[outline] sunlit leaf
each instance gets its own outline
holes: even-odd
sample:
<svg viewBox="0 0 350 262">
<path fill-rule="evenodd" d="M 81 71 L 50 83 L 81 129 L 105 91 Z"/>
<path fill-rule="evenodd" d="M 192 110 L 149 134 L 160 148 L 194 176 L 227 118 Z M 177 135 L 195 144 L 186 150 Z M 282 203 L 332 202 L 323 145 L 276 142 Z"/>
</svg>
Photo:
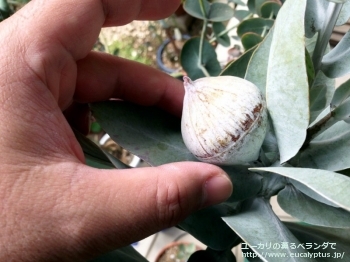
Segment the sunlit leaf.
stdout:
<svg viewBox="0 0 350 262">
<path fill-rule="evenodd" d="M 350 17 L 350 1 L 346 1 L 343 5 L 343 6 L 340 13 L 337 21 L 336 24 L 338 26 L 345 24 L 349 19 Z"/>
<path fill-rule="evenodd" d="M 350 213 L 342 209 L 327 205 L 319 202 L 305 195 L 294 187 L 292 186 L 286 186 L 283 190 L 278 193 L 277 199 L 280 206 L 283 210 L 292 216 L 303 222 L 314 225 L 323 226 L 334 228 L 350 228 Z"/>
<path fill-rule="evenodd" d="M 350 38 L 350 30 L 344 36 L 334 49 L 333 49 L 323 57 L 322 62 L 321 69 L 325 74 L 327 76 L 331 78 L 335 78 L 343 76 L 350 72 L 350 44 L 349 46 Z"/>
<path fill-rule="evenodd" d="M 244 53 L 237 59 L 229 63 L 223 70 L 220 74 L 221 75 L 225 75 L 236 76 L 242 78 L 244 78 L 249 61 L 255 49 L 255 47 L 252 47 L 254 48 L 248 50 Z"/>
<path fill-rule="evenodd" d="M 272 39 L 273 33 L 273 27 L 264 39 L 255 50 L 249 62 L 245 77 L 245 79 L 255 84 L 261 91 L 266 98 L 266 86 L 267 72 L 269 56 Z"/>
<path fill-rule="evenodd" d="M 301 183 L 305 185 L 316 192 L 323 197 L 340 207 L 350 212 L 350 191 L 348 190 L 350 186 L 350 178 L 346 176 L 333 172 L 324 170 L 305 168 L 274 167 L 267 167 L 265 168 L 252 168 L 249 170 L 256 171 L 263 171 L 270 172 L 282 175 L 296 180 Z"/>
<path fill-rule="evenodd" d="M 279 12 L 275 24 L 274 33 L 271 45 L 268 67 L 266 95 L 267 99 L 267 106 L 272 119 L 275 132 L 277 139 L 280 152 L 281 162 L 285 162 L 295 156 L 303 144 L 306 137 L 306 130 L 309 124 L 308 93 L 308 82 L 305 63 L 304 21 L 304 15 L 306 4 L 306 0 L 297 0 L 293 1 L 286 1 Z"/>
<path fill-rule="evenodd" d="M 196 161 L 193 155 L 187 149 L 183 142 L 181 134 L 180 119 L 177 118 L 159 109 L 152 107 L 139 106 L 129 103 L 121 101 L 108 101 L 92 104 L 91 108 L 94 116 L 104 129 L 111 137 L 115 141 L 121 146 L 152 165 L 160 165 L 166 163 L 189 160 Z"/>
<path fill-rule="evenodd" d="M 262 18 L 251 18 L 243 21 L 238 25 L 237 29 L 237 33 L 240 38 L 241 36 L 242 38 L 243 34 L 250 32 L 260 35 L 268 30 L 273 26 L 274 22 L 274 20 Z"/>
<path fill-rule="evenodd" d="M 199 65 L 199 56 L 200 38 L 196 37 L 188 40 L 184 45 L 181 52 L 181 62 L 182 66 L 192 80 L 195 80 L 202 77 L 206 77 Z M 213 47 L 208 41 L 204 40 L 203 44 L 202 57 L 202 65 L 207 71 L 211 76 L 216 76 L 220 74 L 221 68 L 219 63 L 217 59 L 217 55 Z"/>
<path fill-rule="evenodd" d="M 241 212 L 235 215 L 223 217 L 223 219 L 241 238 L 246 243 L 250 246 L 250 248 L 256 252 L 263 261 L 275 262 L 281 262 L 281 258 L 275 255 L 280 252 L 280 249 L 276 249 L 265 247 L 265 243 L 283 243 L 281 242 L 295 243 L 297 247 L 300 243 L 287 228 L 282 223 L 272 210 L 269 201 L 264 198 L 256 198 L 253 200 L 248 200 L 243 203 Z M 298 262 L 307 261 L 314 261 L 314 260 L 299 258 L 301 257 L 295 258 L 290 253 L 298 254 L 306 251 L 302 248 L 298 248 L 293 250 L 289 249 L 284 249 L 284 251 L 288 257 L 288 261 Z M 269 257 L 266 257 L 266 253 L 269 253 Z"/>
</svg>

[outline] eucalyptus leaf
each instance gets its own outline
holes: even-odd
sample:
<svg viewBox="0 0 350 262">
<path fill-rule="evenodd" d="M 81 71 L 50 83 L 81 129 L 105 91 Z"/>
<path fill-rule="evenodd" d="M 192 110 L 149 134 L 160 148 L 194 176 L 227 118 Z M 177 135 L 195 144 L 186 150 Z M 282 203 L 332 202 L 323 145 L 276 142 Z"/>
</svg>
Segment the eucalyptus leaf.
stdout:
<svg viewBox="0 0 350 262">
<path fill-rule="evenodd" d="M 230 38 L 228 35 L 228 33 L 226 33 L 222 35 L 221 34 L 226 28 L 224 24 L 221 22 L 214 22 L 212 25 L 214 33 L 218 42 L 219 43 L 223 46 L 226 47 L 230 46 Z"/>
<path fill-rule="evenodd" d="M 237 59 L 231 62 L 224 68 L 220 74 L 221 75 L 238 76 L 236 77 L 244 78 L 247 68 L 249 61 L 256 47 L 254 47 L 248 50 L 244 53 Z"/>
<path fill-rule="evenodd" d="M 258 44 L 263 40 L 263 37 L 255 33 L 250 32 L 243 34 L 243 36 L 241 37 L 241 41 L 244 48 L 245 49 L 247 50 L 252 48 Z"/>
<path fill-rule="evenodd" d="M 288 179 L 291 184 L 297 189 L 304 194 L 318 202 L 320 202 L 329 206 L 337 207 L 338 209 L 338 206 L 326 199 L 320 195 L 316 192 L 312 190 L 308 187 L 301 183 L 297 181 L 292 179 Z"/>
<path fill-rule="evenodd" d="M 281 7 L 281 6 L 278 2 L 272 1 L 267 1 L 261 5 L 260 12 L 262 17 L 265 18 L 271 18 L 276 17 Z"/>
<path fill-rule="evenodd" d="M 280 10 L 275 23 L 274 33 L 271 45 L 268 67 L 266 91 L 267 102 L 267 106 L 272 119 L 274 128 L 278 143 L 282 163 L 287 161 L 297 154 L 304 142 L 306 137 L 306 130 L 309 124 L 308 95 L 308 82 L 305 63 L 304 21 L 304 15 L 306 4 L 306 0 L 287 0 Z"/>
<path fill-rule="evenodd" d="M 215 22 L 219 22 L 226 21 L 230 19 L 234 16 L 234 11 L 228 4 L 217 2 L 215 2 L 210 5 L 210 8 L 208 16 L 208 20 Z"/>
<path fill-rule="evenodd" d="M 196 37 L 188 40 L 184 45 L 181 52 L 181 62 L 182 66 L 192 80 L 195 80 L 199 78 L 206 77 L 199 65 L 199 56 L 200 38 Z M 208 41 L 204 40 L 203 44 L 202 55 L 202 65 L 207 71 L 211 76 L 218 76 L 221 70 L 221 67 L 217 59 L 217 55 L 212 45 Z"/>
<path fill-rule="evenodd" d="M 235 188 L 233 192 L 227 201 L 232 202 L 242 201 L 257 195 L 261 191 L 262 183 L 262 175 L 249 171 L 247 167 L 243 166 L 222 166 L 221 168 L 228 174 Z"/>
<path fill-rule="evenodd" d="M 197 161 L 191 153 L 187 149 L 182 139 L 181 132 L 180 119 L 173 116 L 161 110 L 154 107 L 139 106 L 122 101 L 107 101 L 98 103 L 92 104 L 91 108 L 94 116 L 103 128 L 111 137 L 115 141 L 121 146 L 152 165 L 159 165 L 172 162 L 185 161 Z"/>
<path fill-rule="evenodd" d="M 350 0 L 327 0 L 327 1 L 339 4 L 342 4 Z"/>
<path fill-rule="evenodd" d="M 333 203 L 338 206 L 350 212 L 350 192 L 348 189 L 350 186 L 350 178 L 346 176 L 333 172 L 324 170 L 305 168 L 277 167 L 267 167 L 265 168 L 252 168 L 249 170 L 256 171 L 263 171 L 270 172 L 282 175 L 296 180 L 305 185 L 320 195 Z"/>
<path fill-rule="evenodd" d="M 262 189 L 259 193 L 259 195 L 264 197 L 267 199 L 268 199 L 275 195 L 286 186 L 287 182 L 286 178 L 282 176 L 270 173 L 267 173 L 266 175 L 265 173 L 262 179 Z"/>
<path fill-rule="evenodd" d="M 273 34 L 273 27 L 269 32 L 264 39 L 255 50 L 249 62 L 247 70 L 246 69 L 245 79 L 255 84 L 266 98 L 266 84 L 267 74 L 268 62 Z"/>
<path fill-rule="evenodd" d="M 350 228 L 350 213 L 342 209 L 327 205 L 319 202 L 305 195 L 294 187 L 292 186 L 286 186 L 283 190 L 278 193 L 277 199 L 280 206 L 283 210 L 292 216 L 299 220 L 309 224 L 328 227 L 335 228 Z"/>
<path fill-rule="evenodd" d="M 327 19 L 327 15 L 326 15 L 329 2 L 326 0 L 307 0 L 306 12 L 305 19 L 305 33 L 306 37 L 310 38 L 314 36 L 316 32 L 318 32 L 324 28 L 326 19 Z"/>
<path fill-rule="evenodd" d="M 307 147 L 303 150 L 300 156 L 299 162 L 299 166 L 334 171 L 350 168 L 350 149 L 349 151 L 350 143 L 350 131 L 349 129 L 350 125 L 342 121 L 337 123 L 328 129 L 315 139 L 311 141 Z"/>
<path fill-rule="evenodd" d="M 326 77 L 322 71 L 319 71 L 310 89 L 309 98 L 310 96 L 310 123 L 311 123 L 319 116 L 321 112 L 323 112 L 326 107 L 330 104 L 335 91 L 335 80 L 330 78 Z"/>
<path fill-rule="evenodd" d="M 350 1 L 346 1 L 343 5 L 343 6 L 340 13 L 337 21 L 336 24 L 338 26 L 345 24 L 349 19 L 350 17 Z"/>
<path fill-rule="evenodd" d="M 338 106 L 345 100 L 349 97 L 350 97 L 350 79 L 348 80 L 342 84 L 335 90 L 334 95 L 331 102 L 331 108 L 334 108 Z"/>
<path fill-rule="evenodd" d="M 238 239 L 238 236 L 222 221 L 221 217 L 229 215 L 232 211 L 228 207 L 224 205 L 215 205 L 217 206 L 208 207 L 204 209 L 198 211 L 194 213 L 181 222 L 179 224 L 180 228 L 184 230 L 212 249 L 222 251 L 231 248 L 233 243 Z M 212 225 L 214 226 L 207 226 Z"/>
<path fill-rule="evenodd" d="M 89 261 L 90 262 L 114 262 L 118 261 L 123 262 L 148 262 L 148 260 L 141 255 L 131 246 L 127 246 L 122 248 L 121 248 L 111 252 L 107 253 Z"/>
<path fill-rule="evenodd" d="M 210 7 L 210 3 L 206 0 L 198 1 L 200 0 L 186 0 L 183 5 L 183 7 L 187 13 L 194 17 L 204 20 L 208 18 L 207 17 L 209 13 Z M 203 11 L 202 9 L 200 1 L 201 2 L 203 3 Z M 204 10 L 204 14 L 203 12 Z"/>
<path fill-rule="evenodd" d="M 281 249 L 273 249 L 272 246 L 275 242 L 279 244 L 283 242 L 294 243 L 298 246 L 300 243 L 274 213 L 271 208 L 269 201 L 264 198 L 256 198 L 252 200 L 248 200 L 243 203 L 241 212 L 235 215 L 223 217 L 223 219 L 241 238 L 254 252 L 258 254 L 263 261 L 275 262 L 288 261 L 296 261 L 300 262 L 305 261 L 315 261 L 308 259 L 300 258 L 297 259 L 292 256 L 306 251 L 301 248 L 292 250 L 290 249 L 282 249 L 286 256 L 286 260 L 276 255 L 281 253 Z M 272 244 L 269 250 L 265 245 L 266 242 Z"/>
<path fill-rule="evenodd" d="M 331 78 L 337 78 L 345 75 L 350 72 L 350 31 L 348 31 L 334 49 L 333 49 L 323 57 L 321 66 L 321 70 L 325 73 L 325 75 Z"/>
<path fill-rule="evenodd" d="M 237 29 L 237 33 L 240 38 L 241 36 L 242 38 L 243 34 L 250 32 L 255 33 L 259 35 L 262 35 L 265 31 L 270 29 L 273 25 L 274 24 L 274 20 L 270 19 L 260 18 L 252 18 L 244 20 L 238 25 Z"/>
<path fill-rule="evenodd" d="M 350 249 L 350 229 L 341 229 L 322 227 L 316 226 L 312 226 L 300 223 L 284 223 L 298 239 L 303 243 L 312 243 L 314 248 L 309 249 L 308 252 L 318 255 L 319 261 L 332 262 L 339 260 L 341 255 L 343 261 L 350 261 L 350 253 L 348 252 Z M 319 246 L 323 248 L 315 249 Z"/>
<path fill-rule="evenodd" d="M 251 14 L 252 15 L 250 11 L 246 10 L 235 10 L 234 13 L 234 17 L 240 21 L 241 21 L 248 18 Z"/>
<path fill-rule="evenodd" d="M 333 110 L 333 117 L 338 120 L 343 120 L 350 119 L 350 98 L 349 98 L 343 102 L 343 103 Z"/>
</svg>

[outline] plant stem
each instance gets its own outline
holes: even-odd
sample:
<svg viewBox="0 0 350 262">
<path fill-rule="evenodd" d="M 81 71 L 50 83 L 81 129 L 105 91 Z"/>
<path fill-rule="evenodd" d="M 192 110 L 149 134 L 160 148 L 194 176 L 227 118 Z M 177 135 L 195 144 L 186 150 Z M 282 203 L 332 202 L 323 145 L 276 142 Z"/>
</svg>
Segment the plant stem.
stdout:
<svg viewBox="0 0 350 262">
<path fill-rule="evenodd" d="M 319 32 L 319 33 L 316 45 L 314 50 L 312 60 L 314 65 L 315 71 L 315 75 L 320 70 L 322 59 L 324 55 L 330 39 L 338 17 L 343 5 L 344 4 L 333 3 L 335 2 L 330 2 L 328 7 L 327 10 L 326 19 L 324 23 L 326 25 Z"/>
<path fill-rule="evenodd" d="M 322 133 L 337 122 L 340 121 L 333 117 L 333 113 L 331 110 L 329 113 L 314 125 L 310 128 L 309 128 L 307 132 L 307 136 L 303 146 L 302 147 L 303 150 L 311 141 L 313 139 Z"/>
<path fill-rule="evenodd" d="M 208 22 L 207 17 L 207 15 L 204 8 L 203 0 L 200 0 L 200 6 L 202 14 L 206 17 L 205 18 L 203 22 L 203 24 L 200 41 L 199 50 L 198 67 L 202 70 L 203 74 L 207 77 L 211 76 L 210 75 L 202 63 L 203 59 L 203 50 L 204 40 Z"/>
<path fill-rule="evenodd" d="M 218 34 L 210 39 L 209 42 L 210 43 L 212 43 L 217 40 L 217 38 L 227 33 L 232 30 L 238 26 L 238 24 L 235 25 L 222 31 Z"/>
</svg>

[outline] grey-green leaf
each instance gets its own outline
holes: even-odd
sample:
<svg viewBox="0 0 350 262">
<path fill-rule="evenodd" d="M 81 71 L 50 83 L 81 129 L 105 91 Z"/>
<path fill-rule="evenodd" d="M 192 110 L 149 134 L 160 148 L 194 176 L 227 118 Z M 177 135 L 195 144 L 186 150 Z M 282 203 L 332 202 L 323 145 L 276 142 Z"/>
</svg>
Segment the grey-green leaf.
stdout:
<svg viewBox="0 0 350 262">
<path fill-rule="evenodd" d="M 273 26 L 274 22 L 275 21 L 271 19 L 259 18 L 252 18 L 244 20 L 238 25 L 237 29 L 237 33 L 239 37 L 242 37 L 244 33 L 252 32 L 257 34 L 260 35 L 267 30 L 268 30 Z"/>
<path fill-rule="evenodd" d="M 275 167 L 274 167 L 268 167 L 264 168 L 252 168 L 249 170 L 256 171 L 263 171 L 270 172 L 282 175 L 296 180 L 305 185 L 336 205 L 350 212 L 350 191 L 348 190 L 350 186 L 350 178 L 346 176 L 336 173 L 329 171 L 316 169 L 304 168 Z"/>
<path fill-rule="evenodd" d="M 190 160 L 191 161 L 197 161 L 187 149 L 183 142 L 181 134 L 180 119 L 177 118 L 157 108 L 153 107 L 138 106 L 133 104 L 121 101 L 107 101 L 98 103 L 92 104 L 91 108 L 94 116 L 104 129 L 111 137 L 115 141 L 121 146 L 152 165 L 160 165 L 166 163 Z"/>
<path fill-rule="evenodd" d="M 269 32 L 264 39 L 255 50 L 249 62 L 245 76 L 245 79 L 255 84 L 260 90 L 266 98 L 266 82 L 267 74 L 268 62 L 273 34 L 273 27 Z"/>
<path fill-rule="evenodd" d="M 342 84 L 335 90 L 334 95 L 331 102 L 331 108 L 334 108 L 338 106 L 345 100 L 350 96 L 350 79 L 348 80 Z"/>
<path fill-rule="evenodd" d="M 320 135 L 315 139 L 311 141 L 307 148 L 302 152 L 299 161 L 299 166 L 304 167 L 328 170 L 332 171 L 336 171 L 345 169 L 350 168 L 350 149 L 350 125 L 342 121 L 340 121 L 329 128 Z"/>
<path fill-rule="evenodd" d="M 346 1 L 343 5 L 343 6 L 340 13 L 337 21 L 336 24 L 338 26 L 345 24 L 349 19 L 350 17 L 350 1 Z"/>
<path fill-rule="evenodd" d="M 321 69 L 325 74 L 327 76 L 331 78 L 337 78 L 345 75 L 350 72 L 350 31 L 348 31 L 337 45 L 337 46 L 324 56 L 322 60 Z"/>
<path fill-rule="evenodd" d="M 317 32 L 318 32 L 323 29 L 327 17 L 326 13 L 329 3 L 328 1 L 324 0 L 308 0 L 307 2 L 305 20 L 305 33 L 306 37 L 311 38 Z"/>
<path fill-rule="evenodd" d="M 222 32 L 226 29 L 225 25 L 221 22 L 214 22 L 212 25 L 214 33 L 218 42 L 219 43 L 225 47 L 231 46 L 230 45 L 230 38 L 228 35 L 228 33 L 222 34 Z"/>
<path fill-rule="evenodd" d="M 203 11 L 199 0 L 186 0 L 183 5 L 184 8 L 186 12 L 190 14 L 192 16 L 203 20 L 207 19 L 208 14 L 210 9 L 210 3 L 206 0 L 204 0 L 202 1 L 203 5 Z M 204 15 L 203 13 L 204 10 Z"/>
<path fill-rule="evenodd" d="M 285 242 L 298 244 L 300 243 L 288 229 L 282 223 L 272 210 L 270 204 L 266 198 L 256 198 L 252 200 L 248 200 L 243 203 L 241 212 L 235 215 L 223 217 L 223 219 L 242 239 L 245 242 L 256 252 L 263 261 L 276 262 L 289 261 L 296 261 L 300 262 L 305 261 L 314 261 L 314 260 L 299 258 L 294 258 L 290 255 L 291 253 L 298 254 L 306 251 L 300 248 L 292 250 L 290 249 L 284 249 L 288 258 L 284 259 L 276 256 L 272 257 L 276 253 L 280 253 L 281 249 L 268 249 L 264 247 L 264 243 L 280 243 Z M 272 256 L 265 257 L 267 252 Z M 261 249 L 261 245 L 263 245 Z"/>
<path fill-rule="evenodd" d="M 256 47 L 254 47 L 248 50 L 237 59 L 230 63 L 224 68 L 220 74 L 221 75 L 225 75 L 236 76 L 242 78 L 245 76 L 248 64 L 253 53 Z"/>
<path fill-rule="evenodd" d="M 279 12 L 275 24 L 274 33 L 271 45 L 268 67 L 266 95 L 267 99 L 267 106 L 272 119 L 274 128 L 278 143 L 282 163 L 287 161 L 297 154 L 303 144 L 306 137 L 306 130 L 309 124 L 308 80 L 306 71 L 305 60 L 304 21 L 304 15 L 306 4 L 306 0 L 287 0 Z"/>
<path fill-rule="evenodd" d="M 182 66 L 192 80 L 195 80 L 199 78 L 206 77 L 199 65 L 199 54 L 200 38 L 196 37 L 188 40 L 184 45 L 181 52 L 181 62 Z M 217 55 L 213 47 L 208 41 L 204 40 L 203 44 L 202 55 L 202 65 L 207 71 L 211 76 L 218 76 L 221 70 L 221 67 L 217 59 Z"/>
<path fill-rule="evenodd" d="M 234 14 L 234 12 L 232 8 L 228 5 L 224 3 L 215 2 L 210 5 L 210 8 L 208 16 L 208 20 L 215 22 L 219 22 L 226 21 L 232 18 Z"/>
<path fill-rule="evenodd" d="M 314 225 L 323 226 L 334 228 L 350 228 L 350 213 L 342 209 L 327 205 L 319 202 L 305 195 L 294 187 L 292 186 L 286 186 L 283 190 L 278 193 L 277 199 L 280 206 L 283 210 L 292 216 L 306 223 Z"/>
</svg>

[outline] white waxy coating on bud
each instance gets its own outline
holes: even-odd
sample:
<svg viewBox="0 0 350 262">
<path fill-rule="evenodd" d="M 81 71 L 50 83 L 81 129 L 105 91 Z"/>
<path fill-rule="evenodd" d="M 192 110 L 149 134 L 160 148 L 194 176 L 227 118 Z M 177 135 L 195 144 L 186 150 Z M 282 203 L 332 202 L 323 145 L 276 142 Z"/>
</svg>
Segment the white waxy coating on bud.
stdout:
<svg viewBox="0 0 350 262">
<path fill-rule="evenodd" d="M 185 93 L 181 125 L 183 139 L 186 146 L 200 161 L 222 165 L 232 165 L 243 164 L 257 160 L 261 146 L 265 137 L 267 128 L 267 111 L 265 101 L 259 89 L 252 83 L 248 81 L 237 77 L 229 76 L 209 77 L 198 79 L 194 81 L 185 76 L 184 81 Z"/>
</svg>

